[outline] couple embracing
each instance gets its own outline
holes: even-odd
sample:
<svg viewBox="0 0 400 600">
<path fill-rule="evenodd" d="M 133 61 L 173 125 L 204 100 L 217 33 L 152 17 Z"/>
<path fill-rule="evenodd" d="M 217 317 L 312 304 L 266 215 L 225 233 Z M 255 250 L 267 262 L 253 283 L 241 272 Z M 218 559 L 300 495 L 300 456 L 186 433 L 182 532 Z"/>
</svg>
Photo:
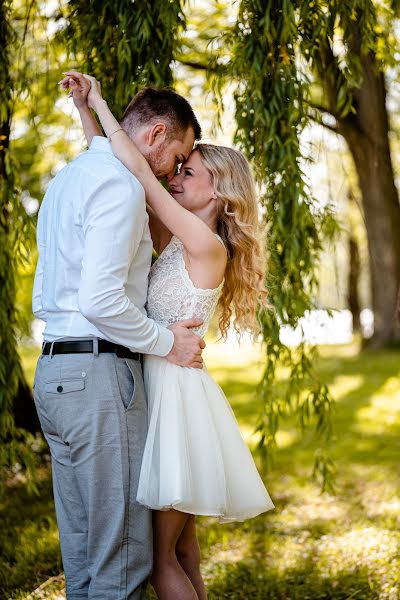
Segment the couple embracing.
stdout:
<svg viewBox="0 0 400 600">
<path fill-rule="evenodd" d="M 39 255 L 32 303 L 35 315 L 46 321 L 43 348 L 35 374 L 34 395 L 41 426 L 51 451 L 54 495 L 68 600 L 144 600 L 149 575 L 159 600 L 203 600 L 207 597 L 199 566 L 200 559 L 194 515 L 210 515 L 226 522 L 250 518 L 273 507 L 225 397 L 202 363 L 203 338 L 215 309 L 219 309 L 219 328 L 224 337 L 232 321 L 236 329 L 257 332 L 256 303 L 265 296 L 262 254 L 258 237 L 257 199 L 249 166 L 242 154 L 230 148 L 198 143 L 202 132 L 189 102 L 171 90 L 144 89 L 132 100 L 119 124 L 102 98 L 99 82 L 74 71 L 66 74 L 61 86 L 69 91 L 80 114 L 89 149 L 61 170 L 50 184 L 39 213 L 37 236 Z M 95 109 L 107 138 L 103 134 L 90 109 Z M 167 176 L 170 193 L 158 181 Z M 151 267 L 153 245 L 159 257 Z"/>
</svg>

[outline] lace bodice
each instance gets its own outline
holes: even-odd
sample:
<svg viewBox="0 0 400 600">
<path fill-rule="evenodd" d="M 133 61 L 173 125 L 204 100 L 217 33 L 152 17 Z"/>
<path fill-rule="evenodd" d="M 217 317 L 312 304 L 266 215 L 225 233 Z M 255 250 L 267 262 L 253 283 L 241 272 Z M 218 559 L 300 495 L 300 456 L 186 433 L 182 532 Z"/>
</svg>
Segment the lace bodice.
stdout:
<svg viewBox="0 0 400 600">
<path fill-rule="evenodd" d="M 193 330 L 200 336 L 204 336 L 216 307 L 223 287 L 223 282 L 215 289 L 202 289 L 195 286 L 190 278 L 184 262 L 182 242 L 174 236 L 151 267 L 147 301 L 147 310 L 148 316 L 157 322 L 167 326 L 177 321 L 197 317 L 202 319 L 203 323 L 200 327 Z"/>
</svg>

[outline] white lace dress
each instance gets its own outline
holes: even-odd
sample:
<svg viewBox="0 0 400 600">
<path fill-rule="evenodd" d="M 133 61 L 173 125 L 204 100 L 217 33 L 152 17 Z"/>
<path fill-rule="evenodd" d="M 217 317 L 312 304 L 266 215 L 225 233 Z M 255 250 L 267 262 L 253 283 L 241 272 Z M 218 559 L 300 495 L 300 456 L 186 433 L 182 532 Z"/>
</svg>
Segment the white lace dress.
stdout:
<svg viewBox="0 0 400 600">
<path fill-rule="evenodd" d="M 137 501 L 153 509 L 166 510 L 171 508 L 193 514 L 216 516 L 223 522 L 242 520 L 253 517 L 274 507 L 257 470 L 250 452 L 242 438 L 232 410 L 222 391 L 206 369 L 193 369 L 174 365 L 163 358 L 149 355 L 145 357 L 144 378 L 149 407 L 149 429 L 143 459 L 137 496 Z M 205 334 L 219 298 L 223 284 L 214 289 L 199 289 L 194 286 L 185 267 L 182 242 L 174 236 L 151 268 L 147 306 L 148 316 L 165 325 L 195 316 L 204 319 L 204 324 L 196 330 L 201 336 Z"/>
</svg>

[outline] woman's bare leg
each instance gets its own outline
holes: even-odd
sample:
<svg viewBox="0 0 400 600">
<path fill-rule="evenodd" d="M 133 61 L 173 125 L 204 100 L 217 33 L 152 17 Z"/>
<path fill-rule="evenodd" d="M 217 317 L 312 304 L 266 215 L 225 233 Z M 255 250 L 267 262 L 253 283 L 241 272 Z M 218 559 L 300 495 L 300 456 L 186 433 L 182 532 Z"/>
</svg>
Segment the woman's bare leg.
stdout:
<svg viewBox="0 0 400 600">
<path fill-rule="evenodd" d="M 199 600 L 207 600 L 207 594 L 200 570 L 200 549 L 196 534 L 196 524 L 194 515 L 190 515 L 188 518 L 176 545 L 176 555 L 180 564 L 181 565 L 196 591 Z"/>
<path fill-rule="evenodd" d="M 154 558 L 153 573 L 151 581 L 159 600 L 198 600 L 197 594 L 190 580 L 182 567 L 179 563 L 176 554 L 176 544 L 184 528 L 189 516 L 185 513 L 173 510 L 167 511 L 153 511 L 153 520 Z"/>
</svg>

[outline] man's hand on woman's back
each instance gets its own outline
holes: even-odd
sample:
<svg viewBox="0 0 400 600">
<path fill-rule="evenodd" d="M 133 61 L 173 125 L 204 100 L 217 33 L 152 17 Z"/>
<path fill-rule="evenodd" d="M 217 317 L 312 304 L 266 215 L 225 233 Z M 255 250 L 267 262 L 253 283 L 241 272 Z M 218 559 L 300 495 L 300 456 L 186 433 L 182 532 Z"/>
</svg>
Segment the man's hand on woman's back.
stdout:
<svg viewBox="0 0 400 600">
<path fill-rule="evenodd" d="M 201 319 L 194 318 L 177 322 L 168 327 L 174 334 L 174 344 L 170 352 L 165 358 L 169 361 L 177 365 L 195 368 L 203 368 L 203 362 L 201 354 L 206 345 L 203 339 L 191 331 L 192 328 L 199 327 L 203 322 Z"/>
</svg>

